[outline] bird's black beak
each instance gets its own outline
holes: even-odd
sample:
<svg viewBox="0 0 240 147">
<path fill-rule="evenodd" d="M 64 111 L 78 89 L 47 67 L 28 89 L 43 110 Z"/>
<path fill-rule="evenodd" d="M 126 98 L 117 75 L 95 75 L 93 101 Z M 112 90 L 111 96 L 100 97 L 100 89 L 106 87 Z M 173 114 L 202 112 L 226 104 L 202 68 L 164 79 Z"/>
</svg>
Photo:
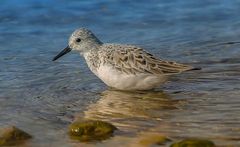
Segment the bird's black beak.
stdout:
<svg viewBox="0 0 240 147">
<path fill-rule="evenodd" d="M 71 48 L 68 46 L 63 50 L 56 56 L 51 60 L 53 61 L 57 60 L 57 59 L 71 51 Z"/>
</svg>

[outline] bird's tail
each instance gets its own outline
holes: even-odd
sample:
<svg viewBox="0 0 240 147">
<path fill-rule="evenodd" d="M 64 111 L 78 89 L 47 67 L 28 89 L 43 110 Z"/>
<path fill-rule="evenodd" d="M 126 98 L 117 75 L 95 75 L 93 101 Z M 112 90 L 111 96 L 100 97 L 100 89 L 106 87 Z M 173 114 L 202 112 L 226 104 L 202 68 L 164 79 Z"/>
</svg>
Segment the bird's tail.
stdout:
<svg viewBox="0 0 240 147">
<path fill-rule="evenodd" d="M 187 71 L 199 70 L 203 69 L 200 67 L 194 67 L 188 70 Z"/>
</svg>

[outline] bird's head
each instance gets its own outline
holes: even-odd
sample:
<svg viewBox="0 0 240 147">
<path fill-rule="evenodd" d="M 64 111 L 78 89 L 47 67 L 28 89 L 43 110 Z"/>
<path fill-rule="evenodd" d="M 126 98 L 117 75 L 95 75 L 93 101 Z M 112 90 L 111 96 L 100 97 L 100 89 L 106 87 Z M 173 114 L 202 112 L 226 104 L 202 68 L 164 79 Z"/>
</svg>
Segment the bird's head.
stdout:
<svg viewBox="0 0 240 147">
<path fill-rule="evenodd" d="M 99 47 L 102 43 L 91 31 L 85 28 L 80 28 L 76 30 L 75 30 L 72 34 L 69 39 L 68 46 L 63 50 L 56 56 L 53 59 L 54 62 L 56 60 L 67 53 L 71 51 L 76 51 L 82 54 L 83 54 L 89 51 L 90 50 L 94 49 L 98 49 Z"/>
</svg>

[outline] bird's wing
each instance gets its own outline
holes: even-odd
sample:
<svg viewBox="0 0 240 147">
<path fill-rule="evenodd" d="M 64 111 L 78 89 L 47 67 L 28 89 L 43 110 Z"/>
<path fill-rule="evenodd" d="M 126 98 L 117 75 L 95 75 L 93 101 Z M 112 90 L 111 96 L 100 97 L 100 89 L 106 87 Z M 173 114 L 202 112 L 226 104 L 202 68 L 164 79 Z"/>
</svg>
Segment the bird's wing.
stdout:
<svg viewBox="0 0 240 147">
<path fill-rule="evenodd" d="M 174 74 L 193 69 L 195 69 L 191 66 L 180 64 L 175 62 L 167 61 L 162 60 L 155 57 L 151 54 L 145 51 L 141 48 L 135 46 L 125 45 L 108 45 L 104 47 L 105 49 L 105 55 L 103 61 L 104 64 L 110 64 L 116 69 L 125 73 L 134 74 L 141 73 L 152 74 L 161 75 L 165 75 Z"/>
</svg>

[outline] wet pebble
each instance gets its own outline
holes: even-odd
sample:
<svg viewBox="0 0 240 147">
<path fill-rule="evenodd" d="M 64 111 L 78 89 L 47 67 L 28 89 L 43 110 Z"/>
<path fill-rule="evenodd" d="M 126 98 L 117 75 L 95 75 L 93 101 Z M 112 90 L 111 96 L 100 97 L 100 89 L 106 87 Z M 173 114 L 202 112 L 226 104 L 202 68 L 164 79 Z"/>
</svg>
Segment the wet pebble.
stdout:
<svg viewBox="0 0 240 147">
<path fill-rule="evenodd" d="M 20 129 L 14 126 L 9 126 L 11 127 L 3 128 L 0 130 L 0 146 L 5 146 L 18 145 L 31 138 L 32 138 L 32 136 Z"/>
<path fill-rule="evenodd" d="M 170 147 L 215 147 L 215 145 L 212 141 L 201 139 L 195 138 L 191 138 L 189 139 L 185 139 L 183 140 L 172 144 Z"/>
<path fill-rule="evenodd" d="M 80 120 L 73 122 L 69 127 L 69 134 L 72 139 L 77 140 L 84 142 L 96 141 L 100 140 L 104 140 L 112 136 L 113 136 L 114 131 L 118 129 L 113 125 L 107 122 L 98 120 Z"/>
</svg>

